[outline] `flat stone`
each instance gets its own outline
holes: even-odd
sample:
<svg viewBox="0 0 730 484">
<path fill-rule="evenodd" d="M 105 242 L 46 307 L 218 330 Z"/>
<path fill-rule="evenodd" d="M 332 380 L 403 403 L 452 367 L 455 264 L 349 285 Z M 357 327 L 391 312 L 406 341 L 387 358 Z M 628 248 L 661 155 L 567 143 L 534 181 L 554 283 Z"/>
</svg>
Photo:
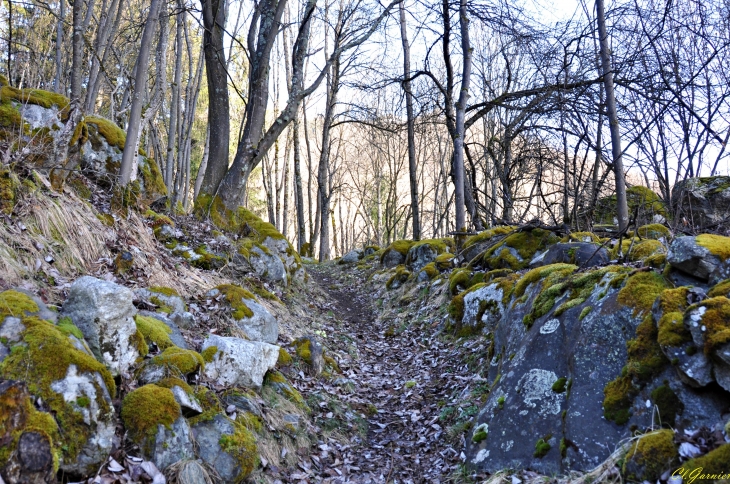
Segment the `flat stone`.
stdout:
<svg viewBox="0 0 730 484">
<path fill-rule="evenodd" d="M 204 376 L 223 386 L 261 387 L 265 373 L 275 367 L 279 354 L 279 347 L 268 343 L 244 340 L 239 338 L 209 335 L 203 343 L 201 351 L 214 346 L 218 350 L 212 361 L 206 364 L 203 372 Z"/>
</svg>

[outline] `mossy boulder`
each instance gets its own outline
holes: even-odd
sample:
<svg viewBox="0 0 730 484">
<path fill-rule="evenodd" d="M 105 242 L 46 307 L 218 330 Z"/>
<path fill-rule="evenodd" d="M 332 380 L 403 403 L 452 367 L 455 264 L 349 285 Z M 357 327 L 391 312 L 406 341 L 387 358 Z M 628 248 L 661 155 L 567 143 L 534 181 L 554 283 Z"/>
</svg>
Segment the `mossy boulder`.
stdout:
<svg viewBox="0 0 730 484">
<path fill-rule="evenodd" d="M 207 297 L 217 297 L 222 294 L 225 300 L 231 307 L 231 314 L 237 325 L 251 341 L 260 341 L 272 344 L 276 343 L 279 332 L 278 321 L 264 306 L 260 304 L 251 292 L 237 285 L 225 284 L 217 287 L 207 293 Z"/>
<path fill-rule="evenodd" d="M 637 223 L 643 225 L 666 221 L 669 215 L 666 205 L 656 193 L 647 187 L 638 185 L 627 188 L 627 202 L 630 214 L 637 213 Z M 597 201 L 594 216 L 594 223 L 602 225 L 617 225 L 617 206 L 616 195 L 612 195 L 607 197 L 602 198 Z"/>
<path fill-rule="evenodd" d="M 275 367 L 279 356 L 279 347 L 271 344 L 232 337 L 223 337 L 215 335 L 209 335 L 204 341 L 202 347 L 203 352 L 210 347 L 215 347 L 216 351 L 209 362 L 205 364 L 204 376 L 222 386 L 238 386 L 248 388 L 258 388 L 262 386 L 264 374 Z"/>
<path fill-rule="evenodd" d="M 143 455 L 154 462 L 158 468 L 163 470 L 169 466 L 181 460 L 190 459 L 195 456 L 193 448 L 191 432 L 188 423 L 182 415 L 181 409 L 171 389 L 149 383 L 127 394 L 122 403 L 121 416 L 130 438 L 138 446 Z"/>
<path fill-rule="evenodd" d="M 386 289 L 391 290 L 396 289 L 400 287 L 407 281 L 411 274 L 411 272 L 407 270 L 405 265 L 402 264 L 397 266 L 394 272 L 391 276 L 386 283 Z"/>
<path fill-rule="evenodd" d="M 224 482 L 235 483 L 243 482 L 256 468 L 258 461 L 258 451 L 255 436 L 242 424 L 232 420 L 221 414 L 217 414 L 213 418 L 194 424 L 192 428 L 194 437 L 199 447 L 198 455 L 206 464 L 215 469 L 219 476 Z"/>
<path fill-rule="evenodd" d="M 530 263 L 530 267 L 534 267 L 560 263 L 574 264 L 580 267 L 588 267 L 606 265 L 609 261 L 609 253 L 607 249 L 595 243 L 581 242 L 570 242 L 566 243 L 556 243 L 550 246 L 547 250 L 533 258 Z"/>
<path fill-rule="evenodd" d="M 676 237 L 670 245 L 666 261 L 674 268 L 700 281 L 708 281 L 711 286 L 730 277 L 730 237 L 708 234 L 702 234 L 695 237 L 691 236 Z"/>
<path fill-rule="evenodd" d="M 415 242 L 410 240 L 397 240 L 389 245 L 381 252 L 380 259 L 381 266 L 389 267 L 395 267 L 405 263 L 408 252 Z"/>
<path fill-rule="evenodd" d="M 647 481 L 654 482 L 658 480 L 665 471 L 674 471 L 679 461 L 678 449 L 674 442 L 674 434 L 672 430 L 666 429 L 643 435 L 631 446 L 626 456 L 622 470 L 626 478 L 631 481 Z"/>
<path fill-rule="evenodd" d="M 84 276 L 76 280 L 71 286 L 68 297 L 62 308 L 61 315 L 70 318 L 81 331 L 95 357 L 106 365 L 114 375 L 128 374 L 140 355 L 137 333 L 137 327 L 134 320 L 137 311 L 133 304 L 134 295 L 128 288 L 88 276 Z"/>
<path fill-rule="evenodd" d="M 405 264 L 411 272 L 418 272 L 426 265 L 435 261 L 436 257 L 445 252 L 453 252 L 455 247 L 454 239 L 449 238 L 442 239 L 432 239 L 424 240 L 414 243 L 409 249 L 406 256 Z"/>
<path fill-rule="evenodd" d="M 476 260 L 474 259 L 483 252 L 506 236 L 514 232 L 517 227 L 507 226 L 498 226 L 481 232 L 466 239 L 463 246 L 459 261 L 469 263 Z"/>
<path fill-rule="evenodd" d="M 30 428 L 44 431 L 53 450 L 56 467 L 73 474 L 87 474 L 96 471 L 112 449 L 116 425 L 112 399 L 116 392 L 115 383 L 109 370 L 92 355 L 84 341 L 78 338 L 79 330 L 68 321 L 62 319 L 57 325 L 34 316 L 23 315 L 38 306 L 28 297 L 22 297 L 15 292 L 12 313 L 0 316 L 0 339 L 11 348 L 9 354 L 0 364 L 0 379 L 20 380 L 25 381 L 32 398 L 41 400 L 46 413 L 30 409 L 35 422 Z M 7 292 L 0 294 L 0 299 L 8 301 Z"/>
<path fill-rule="evenodd" d="M 668 242 L 671 237 L 671 233 L 669 229 L 664 225 L 660 224 L 650 224 L 641 226 L 637 229 L 637 233 L 640 237 L 645 238 L 656 240 L 663 239 Z"/>
<path fill-rule="evenodd" d="M 673 210 L 681 217 L 698 229 L 715 225 L 719 223 L 727 225 L 727 221 L 730 216 L 730 177 L 726 176 L 690 178 L 679 182 L 673 187 L 671 201 Z"/>
<path fill-rule="evenodd" d="M 318 375 L 323 371 L 325 363 L 324 360 L 324 352 L 322 347 L 313 336 L 309 335 L 296 339 L 293 343 L 296 354 L 301 360 L 305 362 L 311 374 Z"/>
<path fill-rule="evenodd" d="M 517 270 L 527 268 L 530 263 L 537 253 L 543 251 L 560 240 L 555 234 L 550 231 L 539 229 L 531 229 L 512 233 L 485 251 L 481 259 L 481 264 L 491 270 L 500 269 L 506 269 Z"/>
<path fill-rule="evenodd" d="M 363 249 L 356 248 L 343 255 L 338 262 L 338 264 L 351 264 L 356 263 L 365 256 Z"/>
<path fill-rule="evenodd" d="M 57 424 L 50 414 L 36 410 L 25 383 L 8 380 L 0 380 L 0 442 L 4 443 L 0 451 L 0 477 L 6 482 L 55 482 L 55 474 L 58 469 L 59 439 Z"/>
</svg>

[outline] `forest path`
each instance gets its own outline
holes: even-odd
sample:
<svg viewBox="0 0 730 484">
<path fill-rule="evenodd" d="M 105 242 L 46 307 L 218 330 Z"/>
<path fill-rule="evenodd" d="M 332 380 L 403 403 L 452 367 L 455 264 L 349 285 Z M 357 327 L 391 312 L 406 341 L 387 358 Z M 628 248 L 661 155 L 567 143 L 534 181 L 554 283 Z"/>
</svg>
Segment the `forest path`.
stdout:
<svg viewBox="0 0 730 484">
<path fill-rule="evenodd" d="M 308 267 L 309 274 L 329 296 L 339 338 L 348 341 L 350 359 L 340 362 L 344 375 L 353 382 L 354 393 L 342 399 L 367 416 L 367 437 L 363 439 L 352 438 L 353 446 L 342 454 L 343 465 L 337 468 L 342 475 L 332 476 L 332 468 L 325 469 L 321 477 L 330 482 L 378 483 L 437 483 L 454 480 L 459 469 L 461 444 L 459 436 L 451 439 L 440 423 L 444 405 L 450 401 L 456 402 L 468 387 L 459 381 L 470 377 L 458 376 L 456 361 L 439 339 L 426 335 L 422 325 L 412 324 L 417 314 L 412 314 L 397 329 L 386 334 L 389 324 L 381 320 L 377 302 L 363 281 L 353 277 L 353 267 L 329 264 Z M 453 412 L 463 412 L 457 406 Z"/>
</svg>

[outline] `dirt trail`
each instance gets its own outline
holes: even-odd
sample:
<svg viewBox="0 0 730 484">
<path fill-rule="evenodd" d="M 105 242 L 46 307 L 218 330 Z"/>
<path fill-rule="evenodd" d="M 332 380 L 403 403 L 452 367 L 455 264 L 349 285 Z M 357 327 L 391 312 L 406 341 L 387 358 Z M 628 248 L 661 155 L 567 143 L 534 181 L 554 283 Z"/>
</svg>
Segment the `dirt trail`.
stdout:
<svg viewBox="0 0 730 484">
<path fill-rule="evenodd" d="M 328 482 L 381 483 L 436 483 L 454 479 L 460 463 L 461 436 L 449 437 L 443 424 L 443 407 L 451 401 L 454 414 L 465 411 L 458 406 L 461 396 L 470 386 L 461 382 L 471 378 L 453 373 L 453 356 L 441 342 L 424 334 L 423 325 L 405 324 L 392 336 L 385 336 L 387 327 L 378 318 L 378 310 L 363 285 L 343 281 L 348 271 L 336 266 L 308 268 L 310 275 L 330 295 L 334 316 L 340 323 L 339 332 L 352 338 L 360 356 L 341 364 L 345 376 L 352 380 L 355 393 L 348 399 L 355 409 L 358 404 L 369 415 L 367 437 L 343 453 L 344 466 L 338 467 L 337 479 L 333 477 L 330 469 L 323 472 L 322 477 L 331 476 Z"/>
</svg>

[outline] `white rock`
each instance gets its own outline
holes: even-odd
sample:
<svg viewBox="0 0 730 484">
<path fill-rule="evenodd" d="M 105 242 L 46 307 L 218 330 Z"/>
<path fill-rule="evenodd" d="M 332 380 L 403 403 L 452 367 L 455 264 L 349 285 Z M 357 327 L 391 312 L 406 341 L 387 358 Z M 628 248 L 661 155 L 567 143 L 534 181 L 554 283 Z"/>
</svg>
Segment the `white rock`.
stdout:
<svg viewBox="0 0 730 484">
<path fill-rule="evenodd" d="M 114 376 L 127 374 L 140 355 L 131 338 L 136 334 L 137 329 L 133 318 L 137 312 L 133 304 L 133 292 L 127 288 L 107 281 L 85 276 L 76 280 L 71 286 L 68 298 L 63 306 L 61 315 L 70 317 L 76 326 L 81 330 L 88 345 L 95 357 L 106 365 Z"/>
<path fill-rule="evenodd" d="M 201 352 L 210 347 L 217 347 L 218 351 L 215 355 L 212 362 L 206 364 L 203 375 L 221 385 L 228 386 L 260 387 L 263 382 L 263 378 L 266 372 L 275 367 L 279 354 L 279 346 L 257 341 L 247 341 L 239 338 L 210 335 L 203 343 Z"/>
</svg>

